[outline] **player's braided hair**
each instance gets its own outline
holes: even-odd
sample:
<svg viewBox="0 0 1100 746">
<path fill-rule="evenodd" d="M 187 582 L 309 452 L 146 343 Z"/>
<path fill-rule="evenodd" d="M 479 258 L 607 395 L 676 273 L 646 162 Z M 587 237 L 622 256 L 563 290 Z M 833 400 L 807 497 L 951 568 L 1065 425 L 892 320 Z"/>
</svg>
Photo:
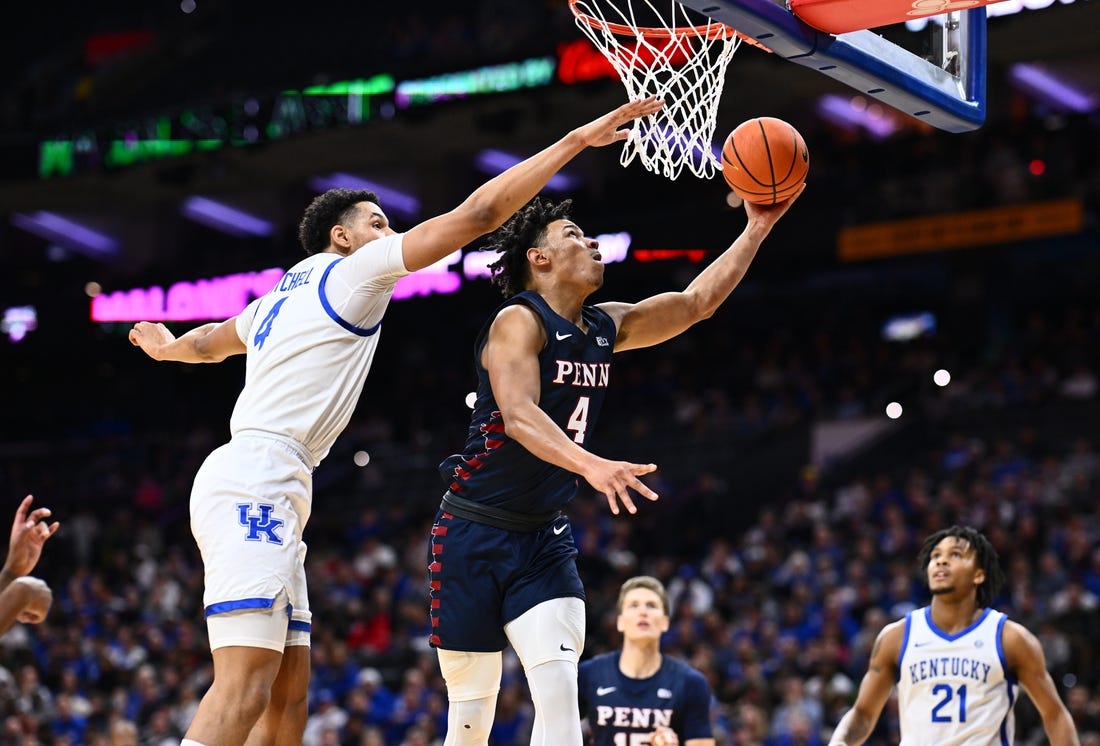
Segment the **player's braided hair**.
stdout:
<svg viewBox="0 0 1100 746">
<path fill-rule="evenodd" d="M 491 281 L 500 288 L 504 296 L 508 298 L 524 290 L 530 278 L 530 269 L 526 254 L 528 248 L 540 245 L 545 240 L 547 228 L 552 221 L 570 218 L 572 200 L 568 199 L 556 204 L 536 196 L 488 237 L 484 250 L 496 250 L 500 255 L 500 259 L 488 265 L 492 274 Z"/>
<path fill-rule="evenodd" d="M 976 598 L 978 606 L 984 608 L 992 606 L 1006 579 L 999 562 L 998 554 L 990 541 L 980 531 L 968 526 L 955 525 L 936 532 L 926 539 L 918 554 L 918 565 L 927 584 L 927 570 L 933 549 L 945 538 L 953 537 L 965 540 L 975 552 L 978 565 L 985 571 L 985 581 L 977 587 Z"/>
<path fill-rule="evenodd" d="M 370 191 L 336 188 L 328 190 L 315 198 L 304 212 L 298 228 L 298 240 L 307 254 L 312 255 L 325 250 L 330 245 L 330 232 L 333 226 L 344 223 L 350 219 L 357 203 L 366 201 L 380 204 L 377 195 Z"/>
</svg>

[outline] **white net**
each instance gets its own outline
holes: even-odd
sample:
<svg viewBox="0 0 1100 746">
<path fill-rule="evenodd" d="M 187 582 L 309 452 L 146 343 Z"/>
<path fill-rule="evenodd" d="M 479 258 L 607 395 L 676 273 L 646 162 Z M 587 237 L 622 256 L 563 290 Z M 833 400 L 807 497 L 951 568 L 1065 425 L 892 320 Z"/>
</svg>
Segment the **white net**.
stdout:
<svg viewBox="0 0 1100 746">
<path fill-rule="evenodd" d="M 649 0 L 572 0 L 571 6 L 579 26 L 609 61 L 626 87 L 630 101 L 655 95 L 664 99 L 665 105 L 655 114 L 637 123 L 621 154 L 620 161 L 625 167 L 637 156 L 646 169 L 675 180 L 685 167 L 700 178 L 712 178 L 721 166 L 711 145 L 727 67 L 741 40 L 733 29 L 704 17 L 689 18 L 687 9 L 675 0 L 668 0 L 670 8 L 660 10 Z"/>
</svg>

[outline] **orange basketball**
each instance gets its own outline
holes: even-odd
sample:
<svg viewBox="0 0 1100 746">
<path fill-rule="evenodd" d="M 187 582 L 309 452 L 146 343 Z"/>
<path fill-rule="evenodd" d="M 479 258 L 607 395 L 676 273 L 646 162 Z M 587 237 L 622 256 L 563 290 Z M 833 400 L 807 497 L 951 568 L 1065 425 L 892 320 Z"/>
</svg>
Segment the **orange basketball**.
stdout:
<svg viewBox="0 0 1100 746">
<path fill-rule="evenodd" d="M 725 180 L 734 193 L 747 202 L 768 205 L 783 201 L 791 197 L 805 181 L 809 164 L 808 148 L 801 134 L 790 124 L 780 119 L 771 117 L 758 117 L 744 122 L 731 132 L 724 144 L 722 154 L 722 169 Z"/>
</svg>

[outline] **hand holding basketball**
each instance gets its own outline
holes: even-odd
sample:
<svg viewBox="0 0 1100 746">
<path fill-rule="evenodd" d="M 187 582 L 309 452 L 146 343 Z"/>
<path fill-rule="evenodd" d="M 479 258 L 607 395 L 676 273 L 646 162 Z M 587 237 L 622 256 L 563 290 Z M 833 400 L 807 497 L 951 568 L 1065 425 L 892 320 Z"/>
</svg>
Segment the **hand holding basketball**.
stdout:
<svg viewBox="0 0 1100 746">
<path fill-rule="evenodd" d="M 725 141 L 722 152 L 722 169 L 724 178 L 733 192 L 747 203 L 773 205 L 787 200 L 799 192 L 806 179 L 809 162 L 808 149 L 802 135 L 789 123 L 773 117 L 758 117 L 744 122 L 732 131 Z"/>
</svg>

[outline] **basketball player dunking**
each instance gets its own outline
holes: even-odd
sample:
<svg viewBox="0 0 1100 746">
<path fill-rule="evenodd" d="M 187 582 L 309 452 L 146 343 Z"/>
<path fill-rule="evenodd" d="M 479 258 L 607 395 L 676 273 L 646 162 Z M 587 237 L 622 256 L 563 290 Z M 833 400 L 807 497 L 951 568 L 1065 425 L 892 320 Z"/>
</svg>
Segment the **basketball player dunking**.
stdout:
<svg viewBox="0 0 1100 746">
<path fill-rule="evenodd" d="M 560 511 L 578 491 L 578 474 L 607 499 L 614 514 L 621 504 L 634 513 L 630 489 L 653 501 L 658 496 L 638 479 L 657 467 L 604 459 L 586 450 L 610 378 L 612 353 L 659 344 L 711 315 L 739 283 L 765 237 L 793 200 L 769 207 L 746 204 L 748 223 L 740 237 L 681 292 L 662 293 L 637 303 L 585 304 L 586 299 L 602 285 L 604 270 L 598 245 L 569 218 L 570 201 L 555 205 L 537 198 L 511 218 L 491 239 L 501 258 L 490 267 L 507 300 L 489 319 L 476 342 L 477 397 L 464 451 L 448 458 L 439 467 L 448 489 L 430 533 L 431 644 L 436 647 L 450 702 L 446 746 L 485 746 L 492 725 L 502 671 L 502 651 L 510 641 L 523 665 L 535 706 L 532 745 L 580 746 L 582 738 L 577 697 L 577 665 L 584 641 L 584 592 L 575 564 L 576 551 L 568 520 Z"/>
<path fill-rule="evenodd" d="M 896 682 L 902 746 L 1010 746 L 1014 736 L 1013 708 L 1018 684 L 1027 692 L 1040 714 L 1051 746 L 1077 746 L 1079 740 L 1070 714 L 1059 697 L 1048 671 L 1040 644 L 1033 634 L 990 607 L 1004 579 L 994 549 L 986 537 L 970 527 L 954 526 L 935 533 L 925 541 L 918 560 L 932 596 L 931 605 L 911 612 L 903 619 L 886 626 L 878 636 L 854 706 L 841 718 L 828 746 L 857 746 L 868 738 Z"/>
</svg>

